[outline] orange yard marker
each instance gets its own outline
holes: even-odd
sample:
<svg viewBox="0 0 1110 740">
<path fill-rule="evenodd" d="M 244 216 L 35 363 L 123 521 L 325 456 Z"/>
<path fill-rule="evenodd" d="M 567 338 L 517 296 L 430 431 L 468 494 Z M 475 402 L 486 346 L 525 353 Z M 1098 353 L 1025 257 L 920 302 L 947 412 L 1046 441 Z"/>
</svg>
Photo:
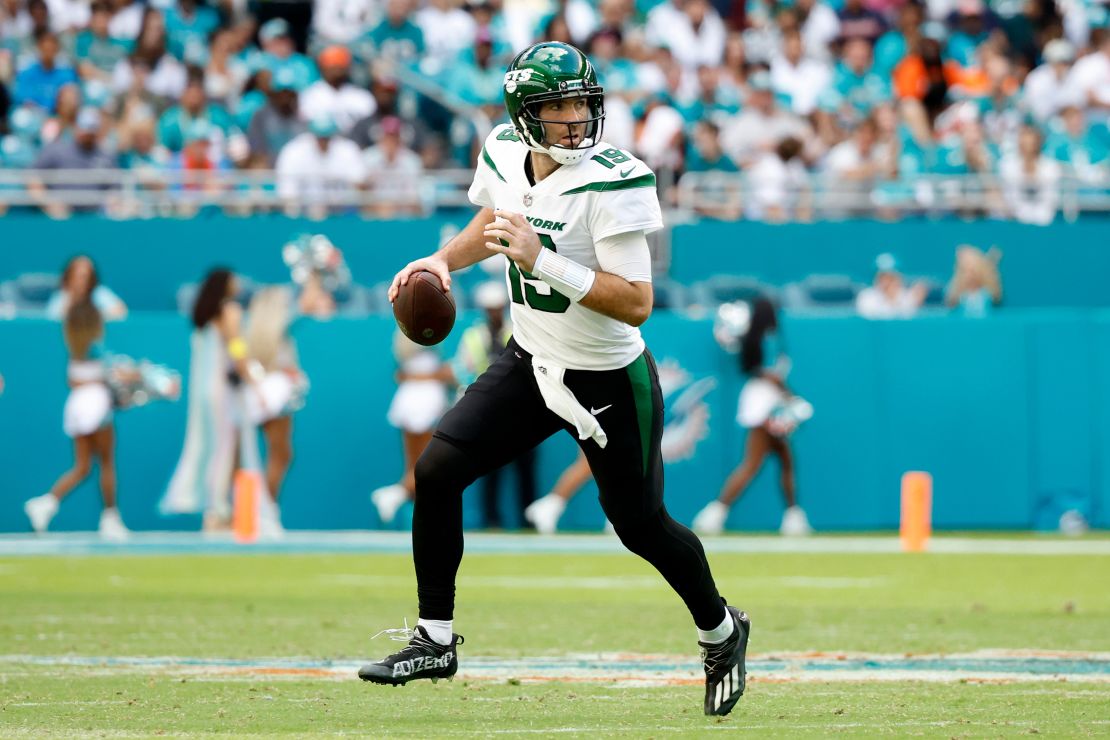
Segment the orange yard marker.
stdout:
<svg viewBox="0 0 1110 740">
<path fill-rule="evenodd" d="M 928 472 L 910 471 L 903 474 L 901 486 L 901 512 L 900 535 L 903 552 L 921 552 L 926 550 L 931 533 L 932 477 Z"/>
<path fill-rule="evenodd" d="M 258 539 L 259 531 L 259 513 L 261 486 L 260 474 L 256 471 L 242 469 L 235 472 L 233 491 L 233 531 L 236 541 L 243 543 L 252 543 Z"/>
</svg>

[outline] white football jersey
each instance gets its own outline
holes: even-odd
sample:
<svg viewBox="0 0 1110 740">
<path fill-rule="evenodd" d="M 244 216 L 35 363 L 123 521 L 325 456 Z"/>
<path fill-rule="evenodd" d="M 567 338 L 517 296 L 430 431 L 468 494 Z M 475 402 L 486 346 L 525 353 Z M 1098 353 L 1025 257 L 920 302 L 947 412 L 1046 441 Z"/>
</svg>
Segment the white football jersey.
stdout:
<svg viewBox="0 0 1110 740">
<path fill-rule="evenodd" d="M 523 165 L 530 151 L 519 139 L 510 124 L 497 126 L 484 142 L 468 197 L 476 205 L 524 214 L 545 247 L 591 269 L 604 271 L 594 246 L 597 240 L 627 232 L 654 232 L 663 226 L 654 173 L 640 160 L 603 142 L 595 147 L 593 155 L 576 165 L 562 166 L 534 186 L 529 183 Z M 514 339 L 527 351 L 570 369 L 609 370 L 626 367 L 642 353 L 645 345 L 637 328 L 586 308 L 570 300 L 510 261 L 507 271 Z M 650 274 L 627 279 L 650 281 Z"/>
</svg>

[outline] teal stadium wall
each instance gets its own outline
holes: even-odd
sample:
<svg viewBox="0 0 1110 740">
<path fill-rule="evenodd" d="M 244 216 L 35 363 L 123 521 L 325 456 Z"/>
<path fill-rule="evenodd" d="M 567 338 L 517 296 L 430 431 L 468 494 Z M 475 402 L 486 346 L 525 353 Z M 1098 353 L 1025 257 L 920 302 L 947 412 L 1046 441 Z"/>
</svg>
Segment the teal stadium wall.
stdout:
<svg viewBox="0 0 1110 740">
<path fill-rule="evenodd" d="M 1080 508 L 1100 527 L 1110 526 L 1110 471 L 1103 464 L 1110 441 L 1110 312 L 1104 287 L 1106 230 L 1094 222 L 1040 229 L 993 225 L 931 222 L 913 225 L 835 224 L 819 227 L 703 224 L 675 229 L 675 271 L 680 279 L 733 271 L 780 283 L 802 269 L 866 277 L 874 253 L 894 249 L 910 272 L 945 277 L 955 243 L 999 244 L 1006 252 L 1007 309 L 983 320 L 941 315 L 879 324 L 851 317 L 786 315 L 783 331 L 796 367 L 790 382 L 817 407 L 815 418 L 795 435 L 800 494 L 815 526 L 827 530 L 891 529 L 897 526 L 899 476 L 908 469 L 928 470 L 935 476 L 935 524 L 941 528 L 1051 528 L 1064 508 Z M 1 224 L 0 281 L 26 271 L 55 270 L 71 252 L 86 251 L 97 259 L 106 283 L 141 310 L 107 330 L 109 349 L 187 369 L 189 326 L 172 311 L 174 290 L 219 261 L 263 281 L 287 281 L 276 247 L 297 230 L 326 231 L 345 251 L 357 281 L 371 286 L 387 278 L 398 265 L 437 243 L 442 221 L 383 224 L 347 220 L 304 226 L 277 219 L 113 223 L 94 219 L 61 223 L 8 218 Z M 295 458 L 282 506 L 290 528 L 366 528 L 380 525 L 367 496 L 373 488 L 394 481 L 400 473 L 400 441 L 384 417 L 394 388 L 389 357 L 390 316 L 299 323 L 296 340 L 313 385 L 307 407 L 295 417 Z M 23 318 L 0 322 L 0 370 L 8 385 L 0 400 L 0 531 L 27 531 L 21 502 L 45 490 L 70 461 L 70 443 L 61 432 L 65 355 L 58 324 Z M 667 467 L 667 503 L 677 518 L 687 522 L 714 494 L 742 452 L 743 434 L 734 421 L 739 379 L 735 360 L 712 343 L 710 322 L 657 312 L 644 331 L 661 365 L 680 367 L 686 376 L 668 396 L 668 428 L 681 439 L 689 402 L 707 387 L 708 435 Z M 136 529 L 187 529 L 199 526 L 199 518 L 161 518 L 155 508 L 183 444 L 185 403 L 135 409 L 117 416 L 120 499 L 125 520 Z M 730 516 L 732 528 L 773 529 L 781 513 L 773 462 Z M 92 529 L 98 507 L 94 482 L 78 489 L 55 521 L 55 529 Z M 540 448 L 541 492 L 574 457 L 574 443 L 563 434 Z M 599 529 L 602 519 L 592 484 L 567 510 L 567 528 Z M 480 523 L 476 490 L 467 491 L 467 524 Z"/>
</svg>

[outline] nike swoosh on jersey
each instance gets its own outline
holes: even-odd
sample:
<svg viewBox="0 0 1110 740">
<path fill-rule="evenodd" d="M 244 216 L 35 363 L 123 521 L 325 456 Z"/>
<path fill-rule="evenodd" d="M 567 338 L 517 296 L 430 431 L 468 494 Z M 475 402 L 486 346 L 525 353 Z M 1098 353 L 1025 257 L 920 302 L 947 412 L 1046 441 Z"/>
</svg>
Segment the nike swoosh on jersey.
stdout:
<svg viewBox="0 0 1110 740">
<path fill-rule="evenodd" d="M 598 409 L 596 409 L 591 406 L 590 411 L 590 415 L 596 416 L 603 412 L 612 406 L 612 404 L 608 405 Z"/>
<path fill-rule="evenodd" d="M 625 178 L 634 171 L 635 167 L 636 166 L 633 166 L 626 170 L 622 170 L 620 174 L 621 178 Z"/>
</svg>

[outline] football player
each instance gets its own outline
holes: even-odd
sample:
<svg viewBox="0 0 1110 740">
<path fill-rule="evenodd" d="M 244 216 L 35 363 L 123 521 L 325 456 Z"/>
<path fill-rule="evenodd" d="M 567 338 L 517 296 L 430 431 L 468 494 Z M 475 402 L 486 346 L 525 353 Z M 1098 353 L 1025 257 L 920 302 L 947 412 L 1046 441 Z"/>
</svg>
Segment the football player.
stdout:
<svg viewBox="0 0 1110 740">
<path fill-rule="evenodd" d="M 416 270 L 432 271 L 449 288 L 450 273 L 496 254 L 505 254 L 514 335 L 505 352 L 472 385 L 442 420 L 417 466 L 413 543 L 419 602 L 419 622 L 402 650 L 358 671 L 362 679 L 384 684 L 452 677 L 456 671 L 459 636 L 452 632 L 456 573 L 463 553 L 462 492 L 470 483 L 563 429 L 575 434 L 597 481 L 601 505 L 625 546 L 651 563 L 685 602 L 697 626 L 706 676 L 705 713 L 727 715 L 744 691 L 749 617 L 720 598 L 698 537 L 670 517 L 663 502 L 663 472 L 660 448 L 664 413 L 656 366 L 637 329 L 650 315 L 653 298 L 649 249 L 645 235 L 663 227 L 654 174 L 641 160 L 602 141 L 603 92 L 591 62 L 575 46 L 544 41 L 517 54 L 504 77 L 504 96 L 511 123 L 496 127 L 484 142 L 468 197 L 482 209 L 457 237 L 431 256 L 411 262 L 396 275 L 389 291 L 391 301 Z"/>
</svg>

